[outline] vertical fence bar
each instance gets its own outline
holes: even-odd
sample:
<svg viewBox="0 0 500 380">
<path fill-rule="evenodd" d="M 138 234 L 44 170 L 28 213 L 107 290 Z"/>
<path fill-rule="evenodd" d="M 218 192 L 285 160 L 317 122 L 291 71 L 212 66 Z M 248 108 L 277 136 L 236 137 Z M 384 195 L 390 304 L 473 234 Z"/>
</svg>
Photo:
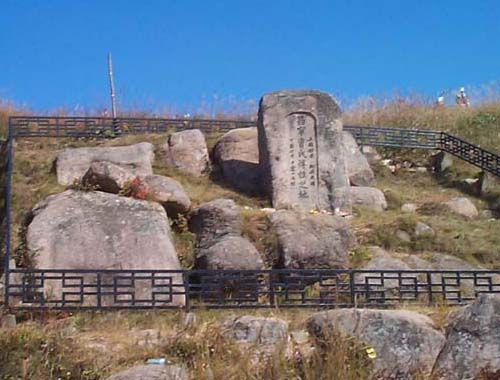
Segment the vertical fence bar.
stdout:
<svg viewBox="0 0 500 380">
<path fill-rule="evenodd" d="M 190 272 L 188 271 L 184 271 L 182 272 L 184 288 L 185 300 L 185 310 L 186 312 L 190 312 L 191 308 L 190 301 L 190 278 L 189 280 Z"/>
<path fill-rule="evenodd" d="M 102 305 L 102 298 L 101 300 L 102 294 L 101 283 L 102 281 L 101 276 L 101 272 L 97 272 L 96 287 L 96 293 L 97 301 L 96 305 L 98 309 L 101 309 Z"/>
<path fill-rule="evenodd" d="M 13 140 L 14 138 L 11 120 L 9 117 L 8 126 L 8 135 L 7 158 L 7 170 L 5 186 L 6 186 L 5 193 L 5 234 L 5 256 L 4 271 L 5 275 L 4 294 L 4 303 L 7 308 L 9 305 L 9 296 L 10 274 L 11 241 L 11 181 L 13 166 Z"/>
<path fill-rule="evenodd" d="M 433 301 L 433 297 L 432 282 L 432 273 L 428 272 L 426 273 L 427 279 L 427 283 L 428 301 L 429 305 L 432 305 Z"/>
<path fill-rule="evenodd" d="M 356 302 L 355 285 L 355 275 L 353 270 L 349 270 L 349 284 L 350 296 L 351 304 L 352 306 L 356 306 Z"/>
</svg>

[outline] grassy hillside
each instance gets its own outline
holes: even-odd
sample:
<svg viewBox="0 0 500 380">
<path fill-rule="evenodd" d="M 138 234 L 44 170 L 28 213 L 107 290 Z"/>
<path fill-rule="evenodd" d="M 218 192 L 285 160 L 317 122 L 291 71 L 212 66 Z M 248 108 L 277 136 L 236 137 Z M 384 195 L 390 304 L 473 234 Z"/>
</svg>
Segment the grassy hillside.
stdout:
<svg viewBox="0 0 500 380">
<path fill-rule="evenodd" d="M 0 330 L 0 379 L 74 379 L 95 380 L 104 379 L 110 374 L 153 357 L 165 357 L 174 363 L 189 367 L 193 379 L 306 379 L 333 378 L 353 380 L 370 379 L 371 365 L 362 348 L 351 340 L 338 337 L 329 342 L 329 350 L 323 351 L 317 345 L 309 361 L 299 356 L 288 360 L 280 354 L 286 347 L 277 347 L 276 352 L 256 364 L 250 350 L 240 351 L 233 342 L 225 337 L 217 323 L 231 313 L 242 314 L 243 312 L 244 311 L 197 311 L 197 322 L 194 327 L 184 326 L 184 313 L 155 311 L 98 313 L 27 313 L 17 315 L 22 322 L 14 331 Z M 436 252 L 446 253 L 460 257 L 474 264 L 494 268 L 500 268 L 500 220 L 481 219 L 469 220 L 450 213 L 440 206 L 441 202 L 457 196 L 468 196 L 480 210 L 491 208 L 497 199 L 495 194 L 485 198 L 463 193 L 455 180 L 478 175 L 478 168 L 455 161 L 452 170 L 442 176 L 402 170 L 393 174 L 384 166 L 376 166 L 376 186 L 385 192 L 389 202 L 389 210 L 380 213 L 358 208 L 352 224 L 361 247 L 352 254 L 352 265 L 358 266 L 368 259 L 367 246 L 375 244 L 394 251 L 410 253 L 429 259 Z M 268 255 L 276 243 L 270 233 L 267 217 L 260 209 L 269 205 L 266 199 L 245 196 L 225 186 L 212 176 L 195 178 L 165 166 L 159 147 L 164 143 L 166 136 L 156 135 L 123 137 L 113 140 L 25 139 L 16 141 L 12 191 L 13 197 L 13 244 L 18 264 L 24 265 L 29 257 L 23 243 L 23 221 L 30 209 L 47 195 L 65 190 L 57 182 L 53 167 L 54 157 L 65 148 L 87 146 L 116 146 L 148 141 L 155 145 L 157 152 L 154 171 L 159 174 L 170 176 L 180 181 L 195 205 L 221 197 L 233 198 L 242 208 L 244 234 L 253 241 L 268 263 L 273 260 Z M 390 103 L 367 109 L 358 108 L 345 112 L 345 123 L 437 129 L 443 129 L 493 150 L 500 152 L 500 104 L 485 105 L 474 109 L 447 108 L 443 109 L 414 105 Z M 184 267 L 191 267 L 193 260 L 193 235 L 186 231 L 184 220 L 179 220 L 173 234 L 176 247 Z M 252 310 L 244 312 L 289 320 L 291 330 L 301 330 L 312 311 Z M 427 164 L 429 152 L 380 150 L 387 157 Z M 443 328 L 450 309 L 438 306 L 431 308 L 417 308 L 433 319 L 438 328 Z M 436 234 L 432 237 L 415 237 L 413 231 L 418 220 L 432 226 Z M 399 207 L 407 201 L 419 205 L 418 214 L 402 214 Z M 0 131 L 5 131 L 6 115 L 14 110 L 0 112 Z M 406 231 L 411 237 L 411 242 L 395 238 L 398 230 Z M 213 135 L 206 137 L 212 147 L 219 136 Z M 423 380 L 421 375 L 415 374 L 414 380 Z"/>
</svg>

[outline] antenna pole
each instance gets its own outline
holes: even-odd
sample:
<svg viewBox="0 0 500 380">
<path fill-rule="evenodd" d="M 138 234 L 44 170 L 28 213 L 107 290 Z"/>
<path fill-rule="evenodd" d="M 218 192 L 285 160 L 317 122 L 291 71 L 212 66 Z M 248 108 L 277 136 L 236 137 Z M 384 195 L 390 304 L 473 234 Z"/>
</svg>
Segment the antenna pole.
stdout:
<svg viewBox="0 0 500 380">
<path fill-rule="evenodd" d="M 116 119 L 117 115 L 116 114 L 116 108 L 115 95 L 114 84 L 112 66 L 112 60 L 111 53 L 108 53 L 108 71 L 110 87 L 111 104 L 112 110 L 112 115 L 113 119 Z"/>
</svg>

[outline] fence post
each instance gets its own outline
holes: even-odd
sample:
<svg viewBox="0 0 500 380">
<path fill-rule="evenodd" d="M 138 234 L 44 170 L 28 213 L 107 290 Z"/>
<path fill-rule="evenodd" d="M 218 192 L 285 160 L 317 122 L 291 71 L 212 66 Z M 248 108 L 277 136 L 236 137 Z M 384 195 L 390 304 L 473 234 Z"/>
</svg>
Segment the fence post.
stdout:
<svg viewBox="0 0 500 380">
<path fill-rule="evenodd" d="M 357 307 L 356 303 L 355 284 L 354 272 L 351 268 L 349 271 L 349 286 L 351 302 L 351 305 Z"/>
<path fill-rule="evenodd" d="M 429 305 L 432 305 L 433 301 L 433 297 L 432 282 L 432 273 L 428 271 L 426 275 L 427 275 L 427 283 L 428 299 Z"/>
<path fill-rule="evenodd" d="M 8 125 L 7 159 L 7 170 L 5 184 L 5 236 L 5 253 L 4 272 L 5 276 L 4 291 L 4 305 L 9 308 L 9 296 L 10 274 L 11 241 L 11 181 L 13 166 L 13 138 L 14 138 L 11 118 L 9 118 Z"/>
<path fill-rule="evenodd" d="M 186 312 L 190 312 L 191 308 L 190 303 L 190 280 L 189 282 L 190 271 L 188 270 L 189 271 L 184 271 L 182 272 L 184 288 L 185 300 L 185 310 Z"/>
<path fill-rule="evenodd" d="M 274 307 L 275 305 L 275 298 L 274 287 L 273 274 L 271 270 L 269 273 L 268 281 L 269 293 L 269 302 L 271 307 Z"/>
</svg>

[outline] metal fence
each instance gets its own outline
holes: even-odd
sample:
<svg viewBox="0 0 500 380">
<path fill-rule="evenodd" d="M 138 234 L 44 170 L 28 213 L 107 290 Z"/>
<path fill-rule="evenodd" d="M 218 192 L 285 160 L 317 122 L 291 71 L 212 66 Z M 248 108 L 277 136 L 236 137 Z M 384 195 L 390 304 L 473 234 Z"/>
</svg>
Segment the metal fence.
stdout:
<svg viewBox="0 0 500 380">
<path fill-rule="evenodd" d="M 170 119 L 148 118 L 119 118 L 115 119 L 99 117 L 51 117 L 32 116 L 28 117 L 10 117 L 9 122 L 15 138 L 24 137 L 45 137 L 96 138 L 108 138 L 123 135 L 153 133 L 165 133 L 193 129 L 199 129 L 205 132 L 226 132 L 232 129 L 255 126 L 255 122 L 247 120 L 203 119 Z"/>
<path fill-rule="evenodd" d="M 187 309 L 204 308 L 290 308 L 375 307 L 383 308 L 405 304 L 431 305 L 435 304 L 458 305 L 472 300 L 482 293 L 500 293 L 500 270 L 452 271 L 396 270 L 328 270 L 324 269 L 296 270 L 275 269 L 271 270 L 124 270 L 42 270 L 14 269 L 9 272 L 10 280 L 5 292 L 11 308 L 28 309 L 144 309 L 155 308 L 160 309 L 183 308 Z"/>
</svg>

